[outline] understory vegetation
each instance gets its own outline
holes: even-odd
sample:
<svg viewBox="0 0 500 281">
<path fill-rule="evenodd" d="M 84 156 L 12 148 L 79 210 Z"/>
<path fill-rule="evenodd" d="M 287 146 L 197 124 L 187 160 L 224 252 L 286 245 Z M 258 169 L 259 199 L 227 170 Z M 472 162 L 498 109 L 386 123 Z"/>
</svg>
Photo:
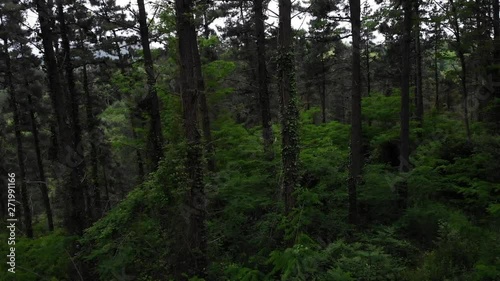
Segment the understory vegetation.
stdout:
<svg viewBox="0 0 500 281">
<path fill-rule="evenodd" d="M 397 109 L 386 106 L 392 97 L 366 98 L 363 109 L 371 123 L 367 127 L 364 144 L 366 159 L 362 184 L 359 188 L 359 209 L 361 221 L 357 226 L 346 224 L 347 208 L 347 178 L 349 126 L 334 121 L 323 124 L 314 124 L 315 108 L 301 114 L 301 186 L 295 191 L 296 207 L 287 219 L 282 215 L 277 187 L 280 178 L 278 161 L 269 162 L 264 159 L 258 127 L 246 128 L 226 117 L 215 121 L 214 139 L 219 170 L 207 177 L 206 191 L 209 199 L 208 228 L 208 252 L 210 263 L 206 280 L 498 280 L 500 273 L 499 217 L 500 165 L 500 138 L 489 136 L 483 123 L 474 124 L 471 143 L 455 128 L 460 125 L 451 114 L 430 112 L 422 128 L 414 130 L 416 148 L 411 157 L 414 167 L 410 173 L 399 173 L 388 157 L 391 144 L 397 141 Z M 181 148 L 184 143 L 167 144 L 166 157 L 156 172 L 150 174 L 145 182 L 135 187 L 127 197 L 87 230 L 82 238 L 73 238 L 57 232 L 19 241 L 19 280 L 66 280 L 67 268 L 74 266 L 67 252 L 68 240 L 77 239 L 79 247 L 77 258 L 91 265 L 100 280 L 167 280 L 182 275 L 183 266 L 178 263 L 189 244 L 184 238 L 186 219 L 185 190 Z M 401 181 L 408 181 L 410 204 L 406 210 L 399 210 L 394 187 Z M 39 221 L 35 227 L 41 228 L 45 221 Z M 191 280 L 202 280 L 191 276 Z"/>
</svg>

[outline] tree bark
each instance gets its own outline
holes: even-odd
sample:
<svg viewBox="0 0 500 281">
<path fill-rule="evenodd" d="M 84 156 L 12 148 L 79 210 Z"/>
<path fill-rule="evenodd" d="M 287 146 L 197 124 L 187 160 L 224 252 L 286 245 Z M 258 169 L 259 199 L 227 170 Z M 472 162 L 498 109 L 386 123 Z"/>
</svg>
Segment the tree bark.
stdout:
<svg viewBox="0 0 500 281">
<path fill-rule="evenodd" d="M 90 147 L 90 162 L 91 166 L 90 181 L 90 193 L 93 198 L 94 204 L 92 210 L 95 219 L 99 219 L 102 215 L 102 206 L 100 189 L 98 175 L 98 155 L 96 142 L 98 138 L 98 120 L 94 115 L 94 111 L 92 101 L 90 94 L 88 76 L 87 65 L 83 65 L 83 85 L 85 96 L 85 105 L 87 126 L 87 130 L 89 135 Z"/>
<path fill-rule="evenodd" d="M 141 44 L 143 49 L 144 65 L 147 76 L 147 88 L 148 94 L 147 98 L 148 104 L 148 110 L 150 121 L 149 135 L 148 135 L 150 151 L 150 159 L 152 162 L 153 168 L 156 169 L 160 160 L 163 156 L 163 140 L 160 111 L 159 102 L 155 85 L 156 81 L 149 39 L 149 29 L 147 23 L 147 18 L 145 8 L 144 0 L 137 0 L 139 11 L 139 17 Z"/>
<path fill-rule="evenodd" d="M 400 144 L 400 163 L 399 167 L 400 171 L 404 173 L 409 172 L 410 168 L 409 157 L 410 150 L 409 143 L 410 99 L 409 101 L 410 91 L 410 75 L 411 63 L 410 56 L 412 21 L 412 7 L 411 0 L 403 0 L 403 8 L 404 14 L 402 43 L 401 41 L 402 49 L 402 61 L 401 84 L 401 111 L 400 115 L 401 119 Z M 407 197 L 408 195 L 406 182 L 401 182 L 397 188 L 399 198 L 398 207 L 402 209 L 405 209 L 407 205 Z"/>
<path fill-rule="evenodd" d="M 371 82 L 370 63 L 370 51 L 369 47 L 370 41 L 369 42 L 369 37 L 367 34 L 367 37 L 365 46 L 365 50 L 366 58 L 365 56 L 366 61 L 367 83 L 367 96 L 370 96 L 371 90 Z"/>
<path fill-rule="evenodd" d="M 461 39 L 460 24 L 459 26 L 458 18 L 457 9 L 453 0 L 449 0 L 451 8 L 452 16 L 452 23 L 456 42 L 455 51 L 459 59 L 461 67 L 461 84 L 463 99 L 462 103 L 464 114 L 464 122 L 466 131 L 467 139 L 470 143 L 471 137 L 470 128 L 469 124 L 468 103 L 467 75 L 467 66 L 463 47 Z"/>
<path fill-rule="evenodd" d="M 500 105 L 497 100 L 500 99 L 500 17 L 499 0 L 492 0 L 493 20 L 493 61 L 494 65 L 491 71 L 493 87 L 493 93 L 497 101 L 494 105 L 493 111 L 496 111 L 497 113 L 492 115 L 496 116 L 493 121 L 496 121 L 496 132 L 500 132 L 500 114 L 498 113 L 500 110 Z"/>
<path fill-rule="evenodd" d="M 54 231 L 52 208 L 51 207 L 48 189 L 48 183 L 46 178 L 43 160 L 40 147 L 39 132 L 33 104 L 31 95 L 32 94 L 28 93 L 28 101 L 29 111 L 31 122 L 31 131 L 33 135 L 34 139 L 34 143 L 37 160 L 37 164 L 39 172 L 39 179 L 40 183 L 39 185 L 46 214 L 47 218 L 47 222 L 49 231 Z"/>
<path fill-rule="evenodd" d="M 283 174 L 282 191 L 284 202 L 286 215 L 293 209 L 295 202 L 293 195 L 295 188 L 298 184 L 299 176 L 298 162 L 299 158 L 298 114 L 294 64 L 293 35 L 291 24 L 291 10 L 292 6 L 290 0 L 279 0 L 279 12 L 278 65 L 278 76 L 280 101 L 282 133 L 282 160 Z"/>
<path fill-rule="evenodd" d="M 199 95 L 199 104 L 201 113 L 202 123 L 202 127 L 204 142 L 205 149 L 207 161 L 207 166 L 208 170 L 212 172 L 216 170 L 215 155 L 215 148 L 212 139 L 211 128 L 210 123 L 209 110 L 206 98 L 205 84 L 202 72 L 202 68 L 200 55 L 196 56 L 195 54 L 194 58 L 195 76 L 197 83 L 197 88 Z M 198 53 L 200 51 L 196 50 Z"/>
<path fill-rule="evenodd" d="M 435 90 L 435 107 L 437 111 L 441 111 L 441 105 L 438 103 L 440 102 L 439 97 L 439 73 L 438 56 L 439 44 L 440 26 L 439 28 L 440 23 L 436 21 L 435 28 L 435 37 L 436 35 L 434 46 L 434 70 Z"/>
<path fill-rule="evenodd" d="M 207 247 L 206 210 L 206 198 L 203 179 L 202 149 L 201 138 L 198 129 L 198 118 L 197 114 L 198 110 L 197 106 L 200 93 L 197 84 L 197 74 L 195 68 L 195 57 L 199 55 L 196 32 L 192 16 L 193 10 L 193 0 L 176 0 L 175 3 L 178 43 L 180 59 L 180 85 L 182 97 L 183 117 L 185 133 L 187 144 L 186 150 L 187 154 L 186 163 L 187 182 L 190 189 L 190 194 L 188 200 L 188 204 L 190 208 L 189 218 L 188 235 L 190 246 L 189 260 L 190 268 L 188 269 L 189 273 L 204 277 L 206 273 L 208 262 L 206 255 Z"/>
<path fill-rule="evenodd" d="M 257 75 L 259 91 L 259 102 L 261 113 L 262 133 L 264 144 L 264 151 L 268 160 L 273 160 L 275 156 L 273 147 L 274 139 L 272 128 L 272 119 L 270 105 L 270 100 L 268 86 L 268 82 L 266 62 L 265 30 L 265 24 L 263 0 L 254 0 L 255 28 L 257 48 L 257 68 L 258 72 Z"/>
<path fill-rule="evenodd" d="M 7 87 L 8 87 L 10 96 L 10 103 L 13 113 L 14 128 L 17 147 L 17 153 L 19 169 L 19 176 L 16 180 L 16 185 L 19 185 L 20 191 L 20 196 L 24 226 L 27 238 L 33 238 L 32 217 L 31 210 L 28 199 L 29 194 L 26 183 L 26 168 L 24 158 L 25 157 L 24 152 L 19 112 L 16 96 L 13 78 L 10 55 L 8 52 L 8 43 L 7 39 L 4 39 L 5 51 L 4 49 L 6 71 L 5 75 Z"/>
<path fill-rule="evenodd" d="M 85 199 L 83 194 L 83 190 L 80 186 L 80 178 L 77 177 L 77 169 L 74 168 L 79 166 L 79 156 L 73 148 L 78 144 L 73 142 L 71 118 L 68 112 L 72 105 L 67 102 L 61 77 L 59 72 L 55 53 L 53 47 L 53 39 L 51 25 L 52 12 L 47 7 L 45 0 L 36 0 L 35 2 L 40 24 L 40 28 L 44 53 L 44 58 L 48 76 L 50 95 L 57 122 L 58 161 L 65 170 L 71 170 L 71 175 L 65 185 L 63 193 L 64 199 L 67 203 L 65 207 L 65 220 L 64 224 L 69 233 L 74 234 L 81 235 L 86 225 L 86 220 L 83 203 Z"/>
<path fill-rule="evenodd" d="M 87 185 L 84 175 L 86 170 L 82 140 L 82 130 L 80 125 L 78 95 L 74 78 L 68 27 L 66 22 L 62 0 L 57 0 L 56 3 L 58 13 L 58 19 L 60 26 L 61 42 L 64 58 L 64 69 L 66 77 L 67 95 L 67 107 L 70 111 L 69 117 L 70 129 L 72 135 L 69 141 L 70 147 L 73 151 L 75 159 L 71 164 L 71 183 L 66 186 L 70 191 L 69 200 L 66 200 L 66 207 L 69 211 L 71 215 L 65 218 L 65 223 L 69 229 L 71 229 L 79 234 L 83 234 L 83 230 L 87 225 L 87 221 L 91 216 Z M 86 212 L 87 218 L 84 217 Z M 84 197 L 84 200 L 79 199 Z"/>
<path fill-rule="evenodd" d="M 361 104 L 361 72 L 360 35 L 361 24 L 360 17 L 360 0 L 350 0 L 350 8 L 352 31 L 352 87 L 351 116 L 351 142 L 349 178 L 348 186 L 349 204 L 349 221 L 352 225 L 357 223 L 357 187 L 360 183 L 363 159 L 361 151 L 362 139 Z"/>
<path fill-rule="evenodd" d="M 322 123 L 326 123 L 326 70 L 324 58 L 321 59 L 322 71 L 322 79 L 320 97 L 321 108 L 322 118 Z"/>
<path fill-rule="evenodd" d="M 420 8 L 419 0 L 414 0 L 414 8 L 416 17 L 415 28 L 415 43 L 416 65 L 416 91 L 415 95 L 416 99 L 416 118 L 419 125 L 421 128 L 423 121 L 423 116 L 424 112 L 423 101 L 422 76 L 422 56 L 421 52 L 420 31 L 420 19 L 419 6 Z"/>
</svg>

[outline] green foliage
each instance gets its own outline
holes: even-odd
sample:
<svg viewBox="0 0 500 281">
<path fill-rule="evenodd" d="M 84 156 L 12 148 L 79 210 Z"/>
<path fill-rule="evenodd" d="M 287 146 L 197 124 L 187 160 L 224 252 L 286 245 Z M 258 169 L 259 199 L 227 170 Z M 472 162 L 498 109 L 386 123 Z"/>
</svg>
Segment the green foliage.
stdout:
<svg viewBox="0 0 500 281">
<path fill-rule="evenodd" d="M 347 178 L 350 126 L 334 121 L 316 126 L 313 121 L 318 108 L 301 113 L 299 127 L 301 180 L 294 193 L 296 204 L 289 214 L 283 215 L 279 187 L 281 182 L 280 143 L 275 143 L 276 158 L 271 162 L 265 159 L 260 127 L 249 128 L 232 120 L 228 114 L 219 116 L 213 123 L 213 139 L 216 151 L 217 171 L 206 174 L 206 193 L 208 197 L 208 257 L 211 262 L 206 280 L 319 280 L 498 280 L 499 248 L 494 241 L 498 240 L 499 199 L 498 155 L 500 139 L 486 136 L 486 129 L 479 124 L 472 126 L 473 136 L 472 143 L 467 141 L 463 130 L 456 129 L 461 123 L 454 115 L 430 113 L 421 129 L 413 129 L 411 133 L 414 148 L 411 156 L 412 170 L 404 175 L 386 163 L 384 154 L 391 145 L 397 150 L 399 131 L 397 120 L 399 96 L 374 95 L 365 99 L 365 148 L 368 155 L 358 192 L 360 223 L 356 228 L 347 223 Z M 171 142 L 165 146 L 165 158 L 160 167 L 103 218 L 88 229 L 81 240 L 82 248 L 78 258 L 91 265 L 97 280 L 122 280 L 129 277 L 138 280 L 163 280 L 183 278 L 191 280 L 203 280 L 198 277 L 186 275 L 187 267 L 177 266 L 189 249 L 184 237 L 187 229 L 185 203 L 187 189 L 184 163 L 186 147 L 182 137 L 182 124 L 179 97 L 169 93 L 168 87 L 158 87 L 164 107 L 165 134 Z M 232 70 L 232 65 L 217 61 L 206 65 L 207 85 L 213 82 L 213 92 L 220 91 L 219 84 Z M 123 121 L 128 109 L 126 104 L 115 103 L 100 116 L 106 129 Z M 397 209 L 395 187 L 401 180 L 408 183 L 410 206 L 405 210 Z M 116 149 L 132 145 L 125 131 L 107 131 Z M 65 268 L 71 265 L 63 254 L 52 253 L 62 259 L 51 271 L 55 279 L 64 279 Z M 41 243 L 35 242 L 41 250 L 30 252 L 36 256 L 43 255 Z M 280 140 L 279 126 L 273 126 L 274 134 Z M 48 235 L 41 238 L 56 244 Z M 62 243 L 55 250 L 63 253 Z"/>
<path fill-rule="evenodd" d="M 386 96 L 381 93 L 373 93 L 368 97 L 364 97 L 362 100 L 362 115 L 364 119 L 370 121 L 374 121 L 378 123 L 382 126 L 391 126 L 399 121 L 400 100 L 400 95 L 396 93 L 389 96 Z"/>
<path fill-rule="evenodd" d="M 73 265 L 69 253 L 71 245 L 75 240 L 75 237 L 68 236 L 60 231 L 55 232 L 35 239 L 29 239 L 22 237 L 17 237 L 15 246 L 16 250 L 16 265 L 15 274 L 7 273 L 8 265 L 4 262 L 0 264 L 0 269 L 4 273 L 0 275 L 0 280 L 4 281 L 17 280 L 35 281 L 36 280 L 69 280 L 68 272 Z M 0 249 L 1 253 L 9 253 L 10 246 L 5 242 L 1 244 Z M 1 235 L 2 241 L 7 241 L 7 233 Z"/>
<path fill-rule="evenodd" d="M 339 240 L 321 249 L 316 245 L 309 242 L 305 245 L 300 243 L 293 246 L 282 251 L 276 251 L 272 252 L 268 261 L 273 265 L 273 269 L 270 274 L 280 276 L 279 280 L 392 280 L 400 280 L 399 276 L 404 268 L 401 261 L 386 253 L 383 248 L 369 243 L 347 243 L 341 240 Z"/>
</svg>

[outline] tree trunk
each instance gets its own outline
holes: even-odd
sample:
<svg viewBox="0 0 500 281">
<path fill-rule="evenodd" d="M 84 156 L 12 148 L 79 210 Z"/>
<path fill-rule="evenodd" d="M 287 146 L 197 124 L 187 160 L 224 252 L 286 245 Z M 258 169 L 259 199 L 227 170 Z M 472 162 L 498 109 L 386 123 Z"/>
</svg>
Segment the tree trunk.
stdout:
<svg viewBox="0 0 500 281">
<path fill-rule="evenodd" d="M 367 36 L 365 47 L 366 58 L 365 56 L 366 61 L 367 83 L 367 96 L 370 96 L 371 90 L 371 83 L 370 64 L 370 56 L 369 43 L 370 43 L 368 35 Z"/>
<path fill-rule="evenodd" d="M 437 111 L 441 111 L 441 106 L 439 103 L 439 73 L 438 56 L 440 28 L 439 25 L 441 24 L 438 22 L 436 22 L 435 29 L 435 33 L 436 39 L 435 37 L 434 52 L 434 70 L 435 90 L 435 107 Z"/>
<path fill-rule="evenodd" d="M 402 61 L 401 84 L 401 111 L 400 115 L 401 119 L 400 144 L 400 171 L 404 173 L 409 172 L 410 168 L 409 157 L 409 136 L 410 106 L 410 102 L 409 98 L 410 94 L 410 73 L 411 65 L 410 56 L 412 21 L 412 7 L 411 0 L 403 0 L 404 19 L 403 24 L 403 33 L 401 45 L 402 45 Z M 405 209 L 407 205 L 407 182 L 403 182 L 398 185 L 397 190 L 399 198 L 398 207 L 402 209 Z"/>
<path fill-rule="evenodd" d="M 75 158 L 79 158 L 74 149 L 77 143 L 73 143 L 72 128 L 72 124 L 67 120 L 71 120 L 68 112 L 71 105 L 67 103 L 64 89 L 61 77 L 59 72 L 55 54 L 53 47 L 53 39 L 51 27 L 51 22 L 52 12 L 48 9 L 45 0 L 36 0 L 36 7 L 40 24 L 40 28 L 44 53 L 44 58 L 48 76 L 50 95 L 57 122 L 58 161 L 65 170 L 71 170 L 71 175 L 66 183 L 63 193 L 66 202 L 65 207 L 65 227 L 69 233 L 74 234 L 81 235 L 86 224 L 83 202 L 84 202 L 83 188 L 81 188 L 80 179 L 76 176 L 80 162 Z"/>
<path fill-rule="evenodd" d="M 491 71 L 493 87 L 493 92 L 494 96 L 497 100 L 492 109 L 493 113 L 493 120 L 496 124 L 495 129 L 496 133 L 500 132 L 500 114 L 497 112 L 500 112 L 500 105 L 498 101 L 500 98 L 500 17 L 499 0 L 492 0 L 493 20 L 493 62 L 494 66 L 493 66 Z"/>
<path fill-rule="evenodd" d="M 99 138 L 98 133 L 98 120 L 94 115 L 92 101 L 90 94 L 89 86 L 87 69 L 87 65 L 83 65 L 83 85 L 85 96 L 85 105 L 87 126 L 87 130 L 89 135 L 91 147 L 90 148 L 90 162 L 91 166 L 90 181 L 90 193 L 93 198 L 94 204 L 92 210 L 95 215 L 95 219 L 99 219 L 102 215 L 102 208 L 99 182 L 98 177 L 98 155 L 96 141 Z"/>
<path fill-rule="evenodd" d="M 175 0 L 178 43 L 180 59 L 180 82 L 182 98 L 184 128 L 187 144 L 186 150 L 187 154 L 186 164 L 187 182 L 190 189 L 190 195 L 188 199 L 188 204 L 190 208 L 188 232 L 188 240 L 190 243 L 190 251 L 188 259 L 190 266 L 188 273 L 201 277 L 205 276 L 208 263 L 206 255 L 207 247 L 206 212 L 206 198 L 203 179 L 202 148 L 201 139 L 198 129 L 198 122 L 197 109 L 199 94 L 197 84 L 197 74 L 195 68 L 195 57 L 199 55 L 196 32 L 192 15 L 194 9 L 192 0 Z"/>
<path fill-rule="evenodd" d="M 469 123 L 468 110 L 468 100 L 467 77 L 467 67 L 463 48 L 461 39 L 460 26 L 458 20 L 457 10 L 453 0 L 449 0 L 453 17 L 452 22 L 456 41 L 456 45 L 455 50 L 460 62 L 461 68 L 461 84 L 463 99 L 464 121 L 466 132 L 468 142 L 471 140 L 471 136 Z"/>
<path fill-rule="evenodd" d="M 262 133 L 264 144 L 264 151 L 268 160 L 273 160 L 275 156 L 273 147 L 274 139 L 272 128 L 272 119 L 270 105 L 270 100 L 268 86 L 268 82 L 266 62 L 265 30 L 264 12 L 263 0 L 254 0 L 255 28 L 257 48 L 257 75 L 259 91 L 259 102 L 261 113 L 261 120 L 263 129 Z"/>
<path fill-rule="evenodd" d="M 349 179 L 348 185 L 349 205 L 349 222 L 353 224 L 357 223 L 357 187 L 360 183 L 360 180 L 363 160 L 361 151 L 362 141 L 361 103 L 361 72 L 360 35 L 361 24 L 360 17 L 360 0 L 350 0 L 350 9 L 352 29 L 352 81 L 351 122 L 351 145 Z"/>
<path fill-rule="evenodd" d="M 147 76 L 147 86 L 148 94 L 147 98 L 148 104 L 148 111 L 150 118 L 150 125 L 148 138 L 150 150 L 150 159 L 152 162 L 153 168 L 156 169 L 160 160 L 163 156 L 163 140 L 159 102 L 155 86 L 156 80 L 149 40 L 149 31 L 147 23 L 147 18 L 145 8 L 144 0 L 137 0 L 139 11 L 139 19 L 141 43 L 143 49 L 144 61 L 144 65 Z"/>
<path fill-rule="evenodd" d="M 197 82 L 197 88 L 199 95 L 199 104 L 201 113 L 202 121 L 202 127 L 204 142 L 205 149 L 207 161 L 207 167 L 209 171 L 215 171 L 216 166 L 215 159 L 215 150 L 214 145 L 212 139 L 210 121 L 208 104 L 207 104 L 204 80 L 202 72 L 202 68 L 200 55 L 194 56 L 195 78 Z M 200 51 L 196 50 L 198 53 Z"/>
<path fill-rule="evenodd" d="M 465 56 L 462 51 L 459 51 L 459 54 L 458 54 L 461 66 L 461 84 L 463 96 L 464 123 L 466 131 L 467 139 L 470 143 L 471 137 L 470 127 L 469 123 L 468 102 L 467 76 L 467 67 L 465 59 Z"/>
<path fill-rule="evenodd" d="M 58 12 L 58 19 L 60 26 L 61 41 L 64 57 L 64 68 L 66 76 L 67 94 L 68 99 L 66 104 L 71 113 L 69 121 L 71 128 L 72 136 L 69 142 L 74 157 L 71 166 L 71 183 L 67 186 L 70 191 L 70 199 L 65 201 L 68 209 L 71 215 L 67 217 L 65 223 L 69 229 L 71 229 L 79 234 L 83 234 L 83 229 L 87 226 L 86 222 L 85 213 L 87 213 L 87 217 L 90 218 L 90 207 L 88 203 L 86 212 L 85 203 L 90 201 L 87 193 L 88 191 L 84 175 L 86 170 L 82 140 L 82 130 L 80 124 L 79 116 L 78 93 L 76 87 L 74 78 L 70 44 L 68 30 L 64 14 L 63 4 L 63 0 L 57 0 L 56 4 Z M 86 198 L 85 201 L 79 198 Z"/>
<path fill-rule="evenodd" d="M 298 164 L 299 156 L 298 115 L 294 63 L 293 36 L 291 24 L 291 10 L 292 6 L 290 0 L 279 0 L 279 29 L 278 50 L 279 54 L 278 63 L 278 76 L 280 101 L 282 133 L 282 157 L 283 173 L 282 192 L 284 199 L 286 215 L 293 209 L 295 202 L 293 195 L 295 188 L 298 184 L 299 176 L 299 171 Z"/>
<path fill-rule="evenodd" d="M 322 79 L 320 97 L 321 108 L 322 118 L 322 123 L 326 123 L 326 71 L 325 62 L 323 58 L 322 58 L 321 62 L 322 66 Z"/>
<path fill-rule="evenodd" d="M 416 117 L 419 125 L 421 128 L 423 121 L 423 115 L 424 111 L 423 102 L 422 76 L 422 59 L 420 37 L 420 19 L 419 6 L 420 8 L 419 0 L 414 0 L 414 8 L 416 17 L 415 28 L 415 43 L 416 65 L 416 94 L 415 92 L 416 100 Z"/>
<path fill-rule="evenodd" d="M 49 195 L 47 185 L 48 187 L 48 183 L 45 175 L 45 171 L 40 147 L 39 132 L 34 110 L 34 106 L 32 100 L 31 94 L 28 92 L 28 101 L 29 111 L 31 122 L 31 131 L 33 135 L 34 139 L 34 143 L 39 173 L 40 189 L 45 210 L 47 218 L 48 228 L 50 232 L 54 230 L 52 209 L 51 207 Z"/>
<path fill-rule="evenodd" d="M 14 128 L 17 147 L 17 151 L 19 170 L 19 176 L 16 180 L 16 185 L 19 184 L 20 190 L 20 198 L 22 207 L 23 221 L 27 238 L 33 238 L 32 217 L 31 210 L 28 199 L 29 194 L 26 183 L 26 169 L 24 159 L 24 150 L 22 140 L 22 136 L 19 112 L 14 85 L 10 56 L 8 52 L 8 41 L 4 39 L 5 43 L 4 44 L 5 48 L 4 52 L 5 58 L 6 74 L 6 83 L 9 90 L 10 98 L 10 103 L 13 113 Z"/>
</svg>

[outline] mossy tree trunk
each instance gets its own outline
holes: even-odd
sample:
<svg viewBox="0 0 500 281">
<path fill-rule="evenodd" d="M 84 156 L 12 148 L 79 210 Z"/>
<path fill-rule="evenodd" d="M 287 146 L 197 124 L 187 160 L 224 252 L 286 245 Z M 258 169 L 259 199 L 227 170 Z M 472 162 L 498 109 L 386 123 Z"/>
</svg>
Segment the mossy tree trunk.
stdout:
<svg viewBox="0 0 500 281">
<path fill-rule="evenodd" d="M 293 197 L 293 193 L 299 181 L 299 170 L 298 161 L 300 151 L 299 147 L 298 124 L 299 112 L 298 112 L 294 65 L 293 34 L 291 24 L 291 10 L 292 6 L 290 0 L 279 0 L 279 19 L 278 76 L 281 114 L 282 146 L 282 164 L 283 172 L 282 191 L 285 207 L 285 213 L 289 213 L 293 209 L 295 202 Z"/>
</svg>

